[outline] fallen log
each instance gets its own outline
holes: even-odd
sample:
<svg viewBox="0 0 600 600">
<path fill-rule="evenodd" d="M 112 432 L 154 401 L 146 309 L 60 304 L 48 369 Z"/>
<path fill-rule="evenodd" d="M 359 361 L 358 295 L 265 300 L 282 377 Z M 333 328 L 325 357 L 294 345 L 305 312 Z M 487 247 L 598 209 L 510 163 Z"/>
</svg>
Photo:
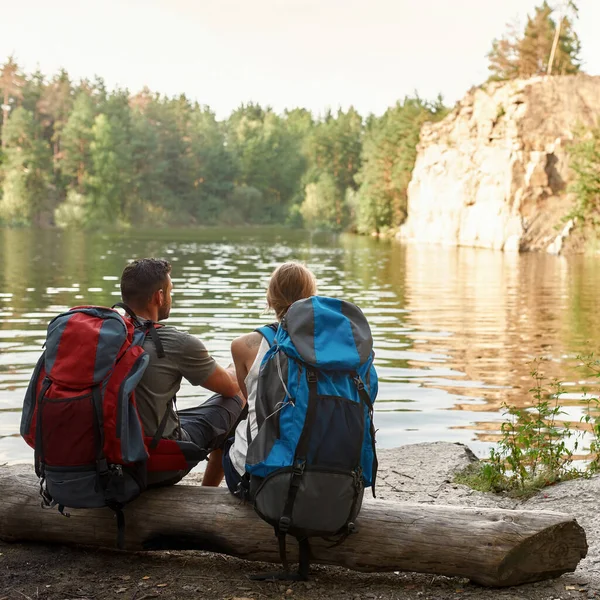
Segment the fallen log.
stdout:
<svg viewBox="0 0 600 600">
<path fill-rule="evenodd" d="M 364 572 L 407 571 L 465 577 L 481 585 L 502 587 L 538 581 L 574 571 L 587 551 L 586 534 L 573 517 L 561 513 L 399 503 L 370 499 L 364 503 L 358 522 L 359 533 L 351 536 L 341 545 L 331 548 L 331 543 L 318 539 L 311 542 L 314 563 L 342 566 Z M 178 485 L 173 487 L 148 491 L 126 507 L 126 550 L 133 551 L 158 549 L 192 549 L 218 552 L 254 561 L 279 562 L 277 543 L 271 527 L 258 518 L 250 506 L 241 503 L 222 488 L 215 489 Z M 10 467 L 1 467 L 0 475 L 0 540 L 7 542 L 37 542 L 115 548 L 116 527 L 113 513 L 108 509 L 69 510 L 71 516 L 67 519 L 55 510 L 44 510 L 40 507 L 39 488 L 36 476 Z M 288 544 L 291 558 L 295 559 L 296 542 Z"/>
</svg>

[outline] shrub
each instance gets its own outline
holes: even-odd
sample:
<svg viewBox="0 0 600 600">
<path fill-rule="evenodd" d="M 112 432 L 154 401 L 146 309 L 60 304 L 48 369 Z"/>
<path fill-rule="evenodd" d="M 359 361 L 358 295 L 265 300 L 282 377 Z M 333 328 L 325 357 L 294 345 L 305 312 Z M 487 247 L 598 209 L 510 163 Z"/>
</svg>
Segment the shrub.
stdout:
<svg viewBox="0 0 600 600">
<path fill-rule="evenodd" d="M 598 464 L 597 452 L 600 446 L 600 418 L 592 416 L 590 408 L 595 399 L 588 400 L 587 410 L 581 421 L 593 424 L 593 438 L 590 449 L 596 456 L 584 471 L 573 466 L 574 453 L 582 443 L 583 432 L 568 422 L 561 423 L 558 419 L 564 412 L 560 405 L 560 398 L 564 391 L 562 383 L 557 380 L 548 381 L 538 367 L 541 361 L 537 360 L 531 373 L 535 385 L 529 390 L 534 400 L 530 407 L 504 406 L 506 419 L 501 426 L 501 438 L 496 447 L 491 449 L 489 459 L 472 465 L 457 475 L 455 481 L 481 491 L 507 492 L 517 496 L 530 495 L 543 487 L 565 480 L 583 476 L 594 471 Z M 597 373 L 600 377 L 600 362 L 597 362 Z"/>
</svg>

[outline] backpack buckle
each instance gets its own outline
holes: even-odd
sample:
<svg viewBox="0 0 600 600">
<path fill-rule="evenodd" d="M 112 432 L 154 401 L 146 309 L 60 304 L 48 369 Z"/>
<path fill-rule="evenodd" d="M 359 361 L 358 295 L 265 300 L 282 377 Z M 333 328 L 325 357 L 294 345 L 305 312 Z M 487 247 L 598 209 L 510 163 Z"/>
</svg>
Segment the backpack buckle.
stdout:
<svg viewBox="0 0 600 600">
<path fill-rule="evenodd" d="M 317 375 L 315 371 L 310 370 L 308 371 L 307 372 L 307 379 L 309 383 L 316 383 L 317 381 Z"/>
<path fill-rule="evenodd" d="M 119 477 L 123 476 L 123 466 L 119 464 L 112 464 L 114 465 L 110 465 L 111 474 L 115 475 Z"/>
<path fill-rule="evenodd" d="M 279 521 L 278 528 L 278 533 L 281 534 L 286 534 L 289 530 L 291 524 L 291 520 L 290 518 L 286 516 L 282 516 Z"/>
<path fill-rule="evenodd" d="M 353 377 L 354 382 L 359 392 L 364 390 L 365 388 L 364 384 L 360 376 L 356 375 L 357 376 Z"/>
<path fill-rule="evenodd" d="M 363 487 L 363 471 L 361 467 L 359 466 L 354 472 L 354 483 L 357 490 L 360 491 Z"/>
<path fill-rule="evenodd" d="M 306 463 L 303 459 L 302 461 L 297 461 L 293 468 L 292 472 L 294 476 L 301 476 L 303 473 L 305 469 Z"/>
<path fill-rule="evenodd" d="M 249 490 L 244 486 L 243 482 L 239 482 L 234 492 L 233 491 L 233 495 L 243 501 L 249 500 L 250 499 L 249 494 Z"/>
<path fill-rule="evenodd" d="M 56 503 L 48 491 L 45 482 L 45 477 L 40 478 L 40 488 L 39 492 L 41 499 L 41 508 L 50 508 L 55 507 Z"/>
</svg>

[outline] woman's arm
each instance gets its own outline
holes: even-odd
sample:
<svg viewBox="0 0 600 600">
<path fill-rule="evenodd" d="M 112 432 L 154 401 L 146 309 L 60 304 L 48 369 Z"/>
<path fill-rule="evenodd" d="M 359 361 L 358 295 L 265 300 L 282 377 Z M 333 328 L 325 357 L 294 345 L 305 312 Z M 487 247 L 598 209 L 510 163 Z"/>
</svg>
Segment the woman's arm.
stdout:
<svg viewBox="0 0 600 600">
<path fill-rule="evenodd" d="M 247 399 L 247 392 L 245 380 L 250 369 L 255 360 L 263 338 L 261 334 L 257 332 L 253 332 L 244 335 L 234 340 L 231 345 L 231 351 L 235 367 L 238 384 L 243 394 Z"/>
</svg>

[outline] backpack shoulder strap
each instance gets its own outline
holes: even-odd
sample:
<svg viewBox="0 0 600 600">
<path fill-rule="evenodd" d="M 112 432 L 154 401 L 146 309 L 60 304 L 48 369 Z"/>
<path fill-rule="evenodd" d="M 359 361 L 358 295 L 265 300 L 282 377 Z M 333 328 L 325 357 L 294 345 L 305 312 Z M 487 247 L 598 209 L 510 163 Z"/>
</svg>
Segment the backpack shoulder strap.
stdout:
<svg viewBox="0 0 600 600">
<path fill-rule="evenodd" d="M 278 328 L 278 323 L 274 323 L 255 329 L 254 331 L 262 335 L 266 339 L 269 344 L 269 346 L 273 346 L 275 338 Z"/>
<path fill-rule="evenodd" d="M 264 339 L 268 342 L 269 346 L 272 347 L 274 343 L 276 333 L 278 329 L 278 323 L 274 323 L 255 329 L 254 331 L 262 335 Z M 247 441 L 248 445 L 252 442 L 251 427 L 251 422 L 249 416 L 247 419 Z"/>
<path fill-rule="evenodd" d="M 163 326 L 150 320 L 146 320 L 142 321 L 128 305 L 122 302 L 118 302 L 113 305 L 112 308 L 118 307 L 123 309 L 131 319 L 135 327 L 144 330 L 145 334 L 150 336 L 155 346 L 158 358 L 164 358 L 165 356 L 164 348 L 156 329 L 157 329 Z"/>
<path fill-rule="evenodd" d="M 142 325 L 142 327 L 145 331 L 146 335 L 149 335 L 153 342 L 155 346 L 158 359 L 159 358 L 165 358 L 165 353 L 164 348 L 157 331 L 158 328 L 162 327 L 162 325 L 155 324 L 153 321 L 145 321 Z"/>
<path fill-rule="evenodd" d="M 132 320 L 135 326 L 139 327 L 142 323 L 141 322 L 135 313 L 128 305 L 123 302 L 116 302 L 111 308 L 119 308 L 123 309 L 126 313 Z"/>
</svg>

